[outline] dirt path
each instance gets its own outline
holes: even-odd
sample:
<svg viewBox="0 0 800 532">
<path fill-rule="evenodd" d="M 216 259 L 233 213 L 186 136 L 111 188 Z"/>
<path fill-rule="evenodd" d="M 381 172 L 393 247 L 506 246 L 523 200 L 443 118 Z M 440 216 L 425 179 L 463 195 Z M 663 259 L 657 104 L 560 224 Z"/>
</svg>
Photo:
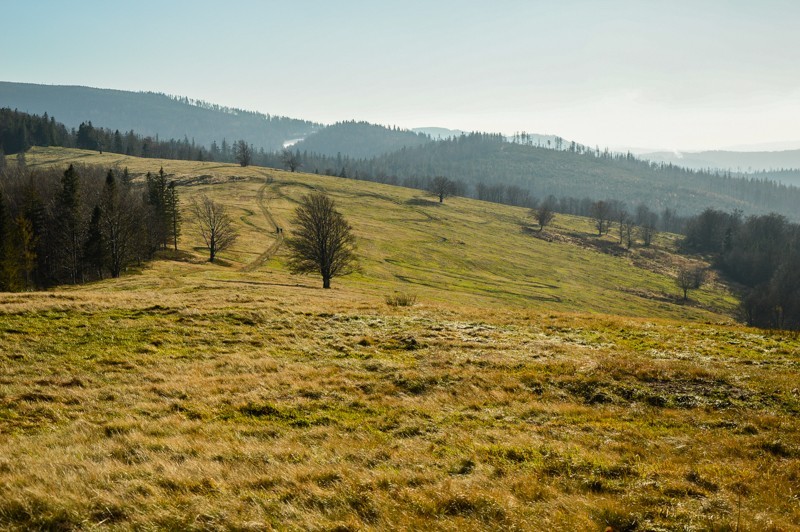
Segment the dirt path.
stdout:
<svg viewBox="0 0 800 532">
<path fill-rule="evenodd" d="M 266 180 L 257 193 L 257 201 L 259 208 L 266 219 L 271 226 L 271 234 L 275 241 L 262 253 L 255 259 L 243 267 L 240 271 L 248 272 L 252 272 L 267 262 L 280 248 L 284 241 L 284 236 L 282 230 L 269 210 L 267 205 L 268 199 L 266 194 L 269 184 Z"/>
</svg>

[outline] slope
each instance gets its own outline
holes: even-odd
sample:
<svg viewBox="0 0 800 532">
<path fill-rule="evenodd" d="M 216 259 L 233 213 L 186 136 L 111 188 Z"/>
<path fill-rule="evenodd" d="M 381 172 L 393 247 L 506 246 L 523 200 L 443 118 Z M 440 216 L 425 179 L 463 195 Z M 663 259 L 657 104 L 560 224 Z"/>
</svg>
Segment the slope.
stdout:
<svg viewBox="0 0 800 532">
<path fill-rule="evenodd" d="M 364 122 L 349 121 L 337 123 L 315 132 L 293 146 L 294 149 L 332 156 L 339 154 L 356 158 L 367 158 L 399 150 L 405 147 L 419 146 L 431 141 L 426 135 L 404 130 L 377 125 Z"/>
<path fill-rule="evenodd" d="M 796 205 L 800 199 L 800 189 L 763 180 L 737 178 L 688 170 L 675 166 L 659 165 L 627 156 L 598 152 L 590 149 L 556 150 L 508 142 L 498 135 L 472 134 L 457 138 L 433 142 L 414 148 L 409 148 L 367 160 L 351 160 L 344 163 L 348 175 L 380 180 L 390 177 L 399 182 L 440 175 L 460 180 L 473 188 L 480 184 L 518 187 L 540 198 L 547 196 L 621 200 L 633 207 L 642 201 L 657 211 L 667 207 L 686 215 L 696 214 L 709 206 L 724 210 L 741 209 L 748 214 L 776 212 L 797 220 Z M 327 168 L 331 160 L 308 160 L 305 168 Z"/>
<path fill-rule="evenodd" d="M 524 210 L 459 199 L 438 206 L 410 189 L 228 165 L 146 160 L 66 150 L 36 149 L 27 158 L 35 165 L 72 162 L 120 163 L 139 174 L 161 164 L 181 182 L 183 205 L 196 193 L 208 192 L 235 212 L 242 239 L 218 264 L 208 264 L 187 225 L 179 254 L 113 280 L 44 292 L 0 295 L 0 527 L 11 529 L 161 529 L 558 530 L 793 529 L 800 518 L 796 487 L 800 472 L 800 396 L 797 392 L 800 344 L 796 335 L 753 330 L 725 323 L 719 314 L 667 300 L 652 301 L 618 288 L 665 289 L 667 276 L 633 267 L 630 256 L 606 255 L 590 244 L 586 220 L 562 216 L 549 242 L 519 227 Z M 364 272 L 322 291 L 317 280 L 287 275 L 280 251 L 252 271 L 241 271 L 276 243 L 273 223 L 286 228 L 297 197 L 314 187 L 331 193 L 359 235 Z M 403 308 L 386 306 L 382 297 L 396 290 L 415 291 L 419 304 Z M 726 297 L 716 289 L 702 291 L 695 299 L 705 305 Z M 695 321 L 601 315 L 618 310 L 631 316 L 671 316 Z"/>
<path fill-rule="evenodd" d="M 75 86 L 52 86 L 0 81 L 0 106 L 40 115 L 46 112 L 70 128 L 77 128 L 80 123 L 91 121 L 94 125 L 124 132 L 131 130 L 143 135 L 158 136 L 162 139 L 192 139 L 200 145 L 209 146 L 213 140 L 220 144 L 226 138 L 229 144 L 238 139 L 244 139 L 261 149 L 279 150 L 285 141 L 305 137 L 320 126 L 312 122 L 233 109 L 156 94 Z"/>
<path fill-rule="evenodd" d="M 246 265 L 272 245 L 275 223 L 286 228 L 299 195 L 319 188 L 332 194 L 354 227 L 360 243 L 363 274 L 340 281 L 344 286 L 380 297 L 397 289 L 414 289 L 425 300 L 454 301 L 473 306 L 515 306 L 570 311 L 608 312 L 612 314 L 703 319 L 732 310 L 735 301 L 716 285 L 697 293 L 697 306 L 667 303 L 677 292 L 669 275 L 669 266 L 646 269 L 636 267 L 638 253 L 618 252 L 618 256 L 601 252 L 590 221 L 580 217 L 558 216 L 552 230 L 553 242 L 535 237 L 528 227 L 532 224 L 525 209 L 501 206 L 464 198 L 452 198 L 443 204 L 427 199 L 424 194 L 410 189 L 310 174 L 295 174 L 270 169 L 210 163 L 133 158 L 121 155 L 55 148 L 33 148 L 28 154 L 28 168 L 53 164 L 64 165 L 69 161 L 127 168 L 135 177 L 162 167 L 184 187 L 185 202 L 201 190 L 226 203 L 243 222 L 241 240 L 228 256 L 233 265 Z M 266 272 L 285 274 L 283 257 L 279 253 L 269 263 Z M 258 198 L 267 196 L 273 222 L 263 218 Z M 265 179 L 272 180 L 266 191 L 261 190 Z"/>
</svg>

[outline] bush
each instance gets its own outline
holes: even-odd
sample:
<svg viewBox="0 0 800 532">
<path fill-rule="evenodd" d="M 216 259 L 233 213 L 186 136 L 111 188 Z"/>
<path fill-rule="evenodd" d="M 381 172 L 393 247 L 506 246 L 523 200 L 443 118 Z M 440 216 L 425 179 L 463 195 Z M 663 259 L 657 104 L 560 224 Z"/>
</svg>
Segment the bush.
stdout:
<svg viewBox="0 0 800 532">
<path fill-rule="evenodd" d="M 394 307 L 409 307 L 415 304 L 417 299 L 416 295 L 402 292 L 399 292 L 385 297 L 387 305 Z"/>
</svg>

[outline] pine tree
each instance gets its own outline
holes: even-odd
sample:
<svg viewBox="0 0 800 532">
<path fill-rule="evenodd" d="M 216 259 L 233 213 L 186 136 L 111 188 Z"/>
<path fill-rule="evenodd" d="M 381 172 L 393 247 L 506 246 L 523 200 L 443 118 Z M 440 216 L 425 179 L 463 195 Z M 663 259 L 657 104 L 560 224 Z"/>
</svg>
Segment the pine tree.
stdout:
<svg viewBox="0 0 800 532">
<path fill-rule="evenodd" d="M 165 173 L 162 166 L 158 174 L 147 174 L 147 182 L 148 204 L 151 206 L 153 219 L 150 229 L 152 236 L 154 245 L 158 248 L 166 249 L 169 243 L 169 238 L 171 235 L 171 214 L 168 210 L 168 187 Z"/>
<path fill-rule="evenodd" d="M 178 250 L 177 242 L 180 235 L 181 223 L 181 218 L 179 206 L 179 199 L 175 181 L 171 181 L 169 184 L 167 193 L 166 204 L 170 227 L 170 238 L 172 239 L 175 251 Z"/>
<path fill-rule="evenodd" d="M 65 172 L 61 180 L 62 189 L 58 197 L 58 204 L 61 221 L 61 242 L 63 257 L 62 268 L 66 270 L 69 279 L 74 285 L 81 279 L 81 257 L 83 245 L 83 230 L 80 212 L 79 178 L 72 163 Z"/>
<path fill-rule="evenodd" d="M 10 274 L 12 260 L 10 251 L 11 243 L 11 236 L 10 225 L 8 222 L 8 215 L 4 197 L 0 189 L 0 291 L 11 291 Z"/>
<path fill-rule="evenodd" d="M 122 136 L 119 130 L 114 131 L 113 144 L 113 151 L 116 153 L 123 153 L 124 151 Z"/>
<path fill-rule="evenodd" d="M 21 215 L 16 218 L 16 230 L 17 244 L 16 248 L 17 254 L 17 271 L 24 274 L 24 287 L 29 289 L 32 285 L 32 273 L 36 265 L 37 253 L 36 254 L 37 240 L 32 221 L 24 216 Z"/>
<path fill-rule="evenodd" d="M 101 220 L 102 212 L 100 206 L 96 205 L 93 210 L 86 234 L 86 239 L 84 245 L 83 255 L 88 266 L 92 268 L 101 280 L 103 277 L 103 270 L 105 263 L 105 245 L 101 228 Z"/>
<path fill-rule="evenodd" d="M 47 213 L 45 205 L 31 180 L 24 189 L 23 206 L 21 215 L 27 222 L 27 226 L 30 230 L 30 252 L 33 257 L 33 264 L 28 272 L 28 286 L 43 286 L 51 280 L 55 251 L 54 246 L 49 246 L 47 241 L 52 240 L 51 235 L 47 233 Z"/>
</svg>

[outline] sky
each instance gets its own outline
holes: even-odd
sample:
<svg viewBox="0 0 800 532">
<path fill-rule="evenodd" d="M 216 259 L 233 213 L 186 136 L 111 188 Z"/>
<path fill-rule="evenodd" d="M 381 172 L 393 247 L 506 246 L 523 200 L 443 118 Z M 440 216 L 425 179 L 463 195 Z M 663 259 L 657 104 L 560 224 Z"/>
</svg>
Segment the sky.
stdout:
<svg viewBox="0 0 800 532">
<path fill-rule="evenodd" d="M 560 136 L 592 146 L 684 150 L 779 146 L 800 148 L 800 2 L 792 0 L 672 0 L 609 0 L 489 1 L 413 0 L 243 1 L 179 0 L 99 1 L 3 0 L 4 27 L 0 35 L 0 80 L 168 93 L 245 109 L 327 123 L 352 119 L 408 128 L 431 126 L 512 134 L 519 131 Z"/>
</svg>

